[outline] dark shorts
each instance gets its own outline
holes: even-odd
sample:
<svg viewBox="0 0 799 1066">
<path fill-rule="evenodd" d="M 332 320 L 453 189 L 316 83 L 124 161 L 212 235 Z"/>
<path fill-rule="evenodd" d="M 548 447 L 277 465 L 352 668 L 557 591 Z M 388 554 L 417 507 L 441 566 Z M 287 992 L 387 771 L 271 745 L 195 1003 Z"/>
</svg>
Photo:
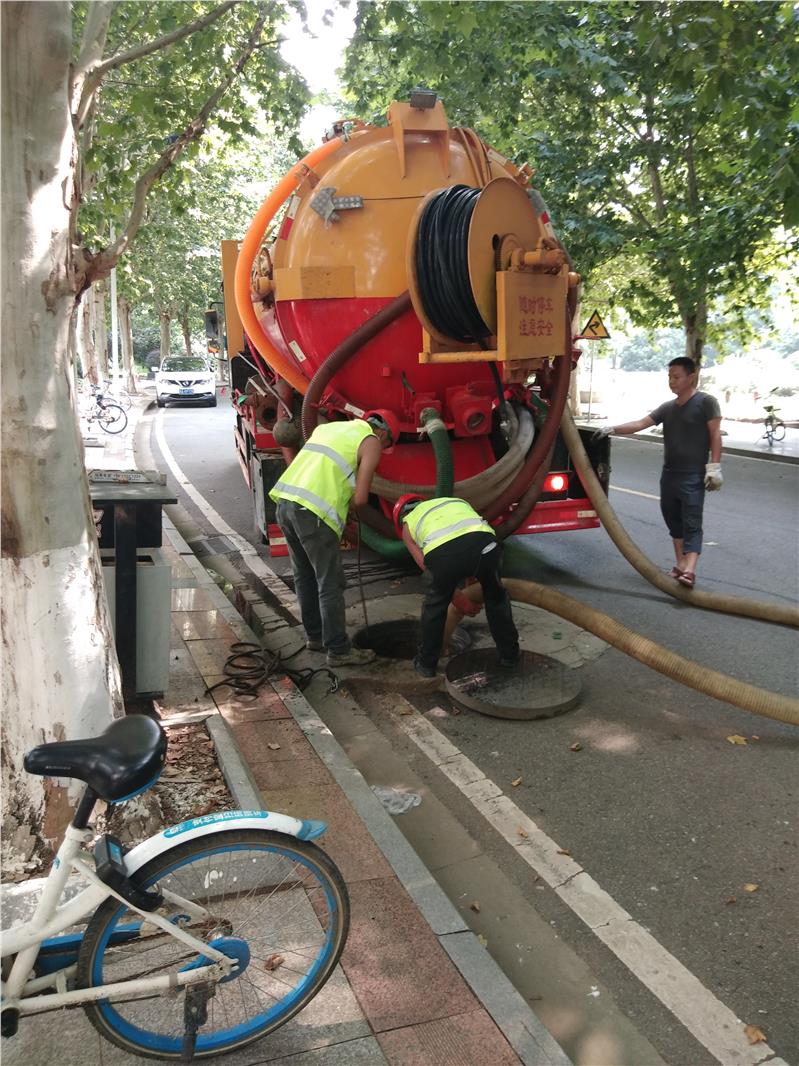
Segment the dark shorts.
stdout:
<svg viewBox="0 0 799 1066">
<path fill-rule="evenodd" d="M 687 553 L 701 553 L 703 532 L 702 523 L 705 493 L 704 472 L 675 471 L 664 468 L 661 475 L 660 486 L 660 501 L 662 514 L 672 539 L 683 539 L 683 551 Z"/>
</svg>

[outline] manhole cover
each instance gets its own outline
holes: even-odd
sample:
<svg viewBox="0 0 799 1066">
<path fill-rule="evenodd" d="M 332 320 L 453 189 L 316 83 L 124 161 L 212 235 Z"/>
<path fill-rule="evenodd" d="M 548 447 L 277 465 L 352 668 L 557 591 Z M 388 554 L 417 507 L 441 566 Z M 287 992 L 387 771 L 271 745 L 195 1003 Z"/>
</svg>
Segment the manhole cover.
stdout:
<svg viewBox="0 0 799 1066">
<path fill-rule="evenodd" d="M 480 648 L 455 656 L 447 664 L 445 672 L 446 689 L 452 699 L 463 706 L 489 716 L 509 719 L 528 720 L 553 717 L 574 708 L 580 699 L 581 683 L 578 674 L 553 658 L 529 651 L 522 651 L 518 665 L 512 669 L 501 668 L 496 664 L 497 654 L 495 648 Z"/>
<path fill-rule="evenodd" d="M 374 624 L 359 630 L 353 636 L 353 645 L 358 648 L 370 648 L 383 657 L 400 660 L 412 660 L 417 653 L 420 636 L 420 622 L 414 619 L 399 619 Z M 455 629 L 450 641 L 450 648 L 453 655 L 462 653 L 471 646 L 471 636 L 465 628 L 460 626 Z"/>
</svg>

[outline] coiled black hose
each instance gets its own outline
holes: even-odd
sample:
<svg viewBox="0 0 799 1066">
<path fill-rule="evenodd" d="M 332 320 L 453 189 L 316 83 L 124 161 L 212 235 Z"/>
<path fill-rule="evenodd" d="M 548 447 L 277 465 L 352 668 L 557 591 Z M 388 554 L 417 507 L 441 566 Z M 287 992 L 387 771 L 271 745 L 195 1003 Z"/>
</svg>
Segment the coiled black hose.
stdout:
<svg viewBox="0 0 799 1066">
<path fill-rule="evenodd" d="M 464 343 L 476 343 L 492 334 L 478 310 L 473 296 L 468 270 L 468 235 L 472 214 L 481 190 L 460 184 L 443 190 L 433 196 L 424 209 L 418 225 L 415 254 L 418 286 L 425 312 L 435 329 L 454 340 Z"/>
</svg>

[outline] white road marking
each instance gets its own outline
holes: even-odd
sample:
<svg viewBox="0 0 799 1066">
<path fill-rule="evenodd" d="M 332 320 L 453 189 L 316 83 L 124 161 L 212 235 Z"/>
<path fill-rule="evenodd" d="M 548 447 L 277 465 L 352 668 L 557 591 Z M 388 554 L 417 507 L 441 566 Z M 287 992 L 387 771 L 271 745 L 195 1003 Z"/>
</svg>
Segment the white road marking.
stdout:
<svg viewBox="0 0 799 1066">
<path fill-rule="evenodd" d="M 723 1066 L 756 1066 L 768 1059 L 769 1066 L 788 1066 L 765 1042 L 750 1046 L 744 1032 L 744 1023 L 607 893 L 598 883 L 486 776 L 428 720 L 421 715 L 401 696 L 394 694 L 393 721 L 459 790 L 560 898 L 660 1001 L 666 1006 L 679 1021 Z"/>
<path fill-rule="evenodd" d="M 653 495 L 648 493 L 622 488 L 616 485 L 611 484 L 609 487 L 615 491 L 623 493 L 630 494 L 654 500 L 659 501 L 659 496 Z"/>
<path fill-rule="evenodd" d="M 296 615 L 298 610 L 296 596 L 292 595 L 277 575 L 259 556 L 255 547 L 231 527 L 194 486 L 186 476 L 177 462 L 166 441 L 163 428 L 164 410 L 159 410 L 155 419 L 155 433 L 159 448 L 176 481 L 184 490 L 214 529 L 226 537 L 240 554 L 245 565 L 278 599 L 283 605 Z"/>
</svg>

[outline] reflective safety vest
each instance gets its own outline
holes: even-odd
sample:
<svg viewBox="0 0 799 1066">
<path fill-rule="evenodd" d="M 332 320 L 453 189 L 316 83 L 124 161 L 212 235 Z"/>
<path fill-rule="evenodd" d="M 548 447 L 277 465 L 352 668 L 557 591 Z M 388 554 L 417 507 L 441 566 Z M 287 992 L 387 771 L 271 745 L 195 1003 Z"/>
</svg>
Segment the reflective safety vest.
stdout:
<svg viewBox="0 0 799 1066">
<path fill-rule="evenodd" d="M 464 500 L 457 498 L 435 498 L 418 504 L 409 514 L 405 522 L 412 538 L 424 555 L 436 548 L 467 533 L 482 532 L 494 534 L 493 528 Z"/>
<path fill-rule="evenodd" d="M 344 422 L 335 422 L 318 426 L 269 493 L 270 498 L 275 501 L 282 499 L 294 501 L 314 513 L 340 537 L 343 531 L 350 502 L 355 491 L 358 449 L 364 439 L 373 434 L 371 426 L 360 418 Z"/>
</svg>

